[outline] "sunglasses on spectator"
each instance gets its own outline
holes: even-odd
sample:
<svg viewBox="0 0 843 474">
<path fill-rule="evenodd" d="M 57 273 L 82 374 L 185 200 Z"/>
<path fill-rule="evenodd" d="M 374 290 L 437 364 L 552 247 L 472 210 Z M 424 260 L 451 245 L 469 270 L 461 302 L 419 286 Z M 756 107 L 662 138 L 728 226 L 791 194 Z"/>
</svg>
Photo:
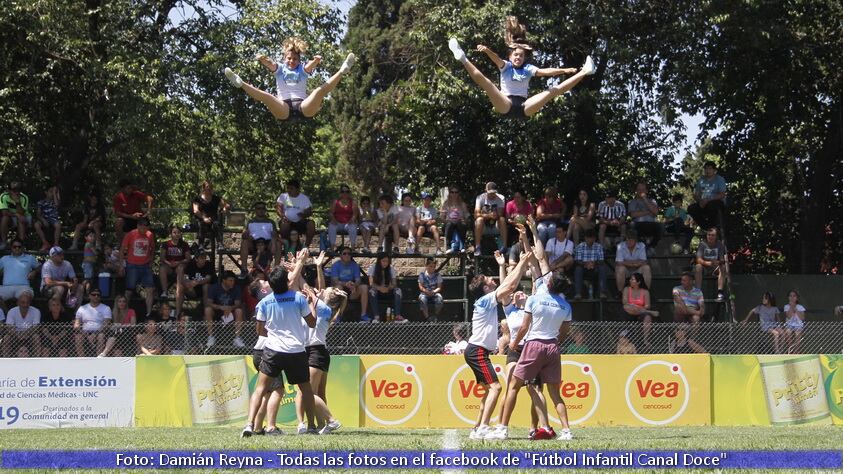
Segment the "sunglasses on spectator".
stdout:
<svg viewBox="0 0 843 474">
<path fill-rule="evenodd" d="M 94 296 L 99 297 L 101 296 L 101 293 L 99 292 L 92 292 L 88 295 L 92 297 Z"/>
</svg>

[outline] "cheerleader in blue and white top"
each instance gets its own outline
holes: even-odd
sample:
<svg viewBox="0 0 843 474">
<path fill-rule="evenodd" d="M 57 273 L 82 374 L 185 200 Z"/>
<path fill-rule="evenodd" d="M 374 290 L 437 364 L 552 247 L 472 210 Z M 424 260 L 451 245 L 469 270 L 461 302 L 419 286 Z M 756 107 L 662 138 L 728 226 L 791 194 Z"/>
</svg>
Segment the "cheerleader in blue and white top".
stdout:
<svg viewBox="0 0 843 474">
<path fill-rule="evenodd" d="M 283 41 L 284 61 L 279 64 L 267 56 L 259 53 L 255 58 L 268 70 L 274 74 L 276 79 L 277 96 L 259 89 L 245 82 L 229 68 L 224 68 L 224 73 L 234 87 L 241 88 L 252 98 L 264 104 L 277 120 L 283 120 L 314 117 L 320 110 L 324 99 L 339 83 L 343 76 L 348 72 L 357 59 L 353 53 L 348 54 L 339 71 L 328 79 L 324 84 L 314 90 L 308 95 L 306 91 L 307 80 L 317 65 L 321 63 L 322 57 L 318 55 L 302 66 L 301 57 L 307 49 L 307 44 L 299 38 L 292 37 Z"/>
<path fill-rule="evenodd" d="M 589 55 L 579 72 L 574 68 L 540 68 L 528 63 L 533 49 L 526 43 L 526 28 L 513 16 L 508 16 L 505 21 L 504 34 L 507 46 L 510 48 L 508 60 L 503 60 L 493 51 L 483 44 L 477 46 L 477 51 L 484 52 L 501 72 L 501 85 L 500 89 L 469 61 L 455 38 L 449 39 L 449 47 L 456 59 L 462 62 L 474 82 L 482 88 L 490 99 L 494 108 L 498 113 L 517 118 L 529 118 L 538 112 L 549 102 L 556 97 L 570 90 L 584 78 L 594 73 L 594 65 Z M 565 74 L 575 74 L 563 82 L 532 97 L 528 95 L 529 81 L 533 76 L 546 77 L 558 76 Z"/>
</svg>

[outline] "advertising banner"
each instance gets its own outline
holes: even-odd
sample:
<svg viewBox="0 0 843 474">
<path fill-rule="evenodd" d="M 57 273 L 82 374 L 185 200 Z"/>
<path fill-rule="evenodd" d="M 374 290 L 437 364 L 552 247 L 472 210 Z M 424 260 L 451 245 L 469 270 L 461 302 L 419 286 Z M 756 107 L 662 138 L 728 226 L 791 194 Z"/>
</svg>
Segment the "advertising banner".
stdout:
<svg viewBox="0 0 843 474">
<path fill-rule="evenodd" d="M 843 424 L 843 356 L 837 355 L 767 356 L 739 355 L 712 356 L 713 398 L 713 420 L 715 425 L 756 425 Z"/>
<path fill-rule="evenodd" d="M 247 417 L 250 396 L 256 384 L 257 372 L 250 356 L 171 356 L 137 357 L 136 426 L 188 426 L 239 425 L 244 424 Z M 354 388 L 359 377 L 359 364 L 356 356 L 333 356 L 326 390 L 333 415 L 348 426 L 356 426 L 359 415 L 358 405 Z M 278 424 L 295 424 L 295 387 L 285 384 L 277 420 Z"/>
<path fill-rule="evenodd" d="M 28 359 L 7 359 L 0 363 L 0 429 L 23 428 L 100 427 L 126 427 L 132 425 L 134 417 L 135 377 L 135 358 L 76 358 L 54 359 L 32 358 Z"/>
<path fill-rule="evenodd" d="M 704 425 L 710 423 L 710 368 L 708 355 L 617 356 L 613 355 L 565 355 L 562 360 L 562 383 L 559 391 L 566 403 L 571 424 L 588 426 L 599 425 L 655 426 L 666 425 Z M 361 356 L 360 399 L 363 426 L 449 428 L 474 426 L 486 389 L 478 384 L 462 356 Z M 511 424 L 524 426 L 529 423 L 530 395 L 522 388 Z M 492 369 L 497 374 L 504 394 L 507 386 L 505 356 L 492 356 Z M 491 422 L 497 422 L 503 398 L 502 394 Z M 550 402 L 550 420 L 558 424 L 558 418 Z M 545 385 L 544 395 L 549 399 Z"/>
</svg>

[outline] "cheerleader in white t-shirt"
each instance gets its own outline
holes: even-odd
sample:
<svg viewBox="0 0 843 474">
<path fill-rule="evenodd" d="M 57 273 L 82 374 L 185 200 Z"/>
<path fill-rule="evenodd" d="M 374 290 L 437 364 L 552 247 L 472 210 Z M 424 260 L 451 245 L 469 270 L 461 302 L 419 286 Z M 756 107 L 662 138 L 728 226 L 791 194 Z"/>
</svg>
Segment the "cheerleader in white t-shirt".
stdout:
<svg viewBox="0 0 843 474">
<path fill-rule="evenodd" d="M 321 63 L 322 57 L 317 55 L 303 66 L 301 59 L 308 45 L 298 37 L 292 37 L 285 40 L 282 44 L 285 59 L 280 63 L 260 53 L 255 58 L 268 70 L 274 74 L 276 79 L 277 96 L 261 90 L 245 82 L 229 68 L 224 68 L 224 73 L 234 87 L 241 88 L 252 98 L 264 104 L 277 120 L 284 120 L 302 118 L 312 118 L 320 111 L 324 98 L 338 85 L 344 74 L 348 72 L 357 59 L 353 53 L 349 53 L 338 72 L 329 78 L 327 82 L 314 90 L 308 95 L 306 89 L 307 80 L 317 65 Z"/>
<path fill-rule="evenodd" d="M 472 63 L 468 60 L 455 37 L 449 40 L 449 47 L 456 59 L 462 62 L 474 82 L 481 87 L 490 99 L 494 108 L 498 113 L 517 118 L 530 118 L 554 98 L 572 89 L 585 77 L 594 73 L 594 65 L 589 55 L 579 72 L 574 68 L 540 68 L 528 63 L 533 49 L 526 42 L 526 28 L 518 22 L 517 17 L 508 16 L 504 24 L 504 37 L 509 50 L 508 60 L 504 60 L 486 46 L 481 44 L 476 47 L 477 51 L 485 53 L 501 72 L 501 85 L 500 89 L 490 80 Z M 541 77 L 559 76 L 565 74 L 575 74 L 562 82 L 530 98 L 528 92 L 530 79 L 534 76 Z"/>
</svg>

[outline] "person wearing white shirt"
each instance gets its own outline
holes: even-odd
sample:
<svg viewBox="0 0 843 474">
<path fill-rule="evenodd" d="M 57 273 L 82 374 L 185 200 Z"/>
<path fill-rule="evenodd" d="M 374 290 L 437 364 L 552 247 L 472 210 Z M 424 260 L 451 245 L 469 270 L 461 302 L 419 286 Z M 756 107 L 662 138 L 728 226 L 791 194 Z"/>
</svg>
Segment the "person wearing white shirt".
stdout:
<svg viewBox="0 0 843 474">
<path fill-rule="evenodd" d="M 101 354 L 104 349 L 106 338 L 106 330 L 112 319 L 111 309 L 106 305 L 101 303 L 101 293 L 98 288 L 94 288 L 90 291 L 89 298 L 90 300 L 88 304 L 82 306 L 77 310 L 74 322 L 75 342 L 77 357 L 86 357 L 86 346 L 92 347 L 96 347 L 96 354 Z"/>
<path fill-rule="evenodd" d="M 301 235 L 305 235 L 305 247 L 309 247 L 315 234 L 315 225 L 313 220 L 309 219 L 313 212 L 311 201 L 307 196 L 300 192 L 300 184 L 298 180 L 293 179 L 288 182 L 286 188 L 288 192 L 280 194 L 276 202 L 276 211 L 279 217 L 279 232 L 283 239 L 289 239 L 290 231 L 294 229 Z"/>
<path fill-rule="evenodd" d="M 316 297 L 311 293 L 306 297 L 301 293 L 289 289 L 288 272 L 280 266 L 270 272 L 268 280 L 273 292 L 262 299 L 256 306 L 257 335 L 266 337 L 260 364 L 257 383 L 250 400 L 248 423 L 241 433 L 241 437 L 250 437 L 254 432 L 253 427 L 267 386 L 272 378 L 278 378 L 283 372 L 289 385 L 298 385 L 298 389 L 302 394 L 302 402 L 305 412 L 310 413 L 314 412 L 314 399 L 308 369 L 308 357 L 305 348 L 309 336 L 307 328 L 316 327 Z M 266 430 L 267 434 L 278 434 L 276 430 Z"/>
<path fill-rule="evenodd" d="M 622 292 L 626 285 L 626 279 L 634 273 L 641 273 L 648 288 L 651 286 L 652 274 L 647 258 L 646 247 L 643 242 L 639 242 L 637 233 L 634 228 L 627 231 L 625 240 L 618 244 L 615 260 L 615 275 L 618 292 Z"/>
<path fill-rule="evenodd" d="M 41 354 L 41 344 L 39 330 L 41 315 L 39 310 L 31 305 L 33 297 L 32 292 L 24 291 L 17 299 L 17 306 L 9 310 L 5 320 L 6 324 L 10 329 L 3 341 L 3 352 L 6 357 L 37 355 Z M 27 352 L 21 352 L 25 346 Z"/>
<path fill-rule="evenodd" d="M 548 240 L 544 248 L 550 263 L 551 271 L 558 271 L 556 270 L 568 271 L 573 267 L 574 261 L 573 255 L 574 251 L 574 245 L 572 241 L 567 238 L 568 225 L 562 224 L 556 227 L 554 237 Z"/>
</svg>

